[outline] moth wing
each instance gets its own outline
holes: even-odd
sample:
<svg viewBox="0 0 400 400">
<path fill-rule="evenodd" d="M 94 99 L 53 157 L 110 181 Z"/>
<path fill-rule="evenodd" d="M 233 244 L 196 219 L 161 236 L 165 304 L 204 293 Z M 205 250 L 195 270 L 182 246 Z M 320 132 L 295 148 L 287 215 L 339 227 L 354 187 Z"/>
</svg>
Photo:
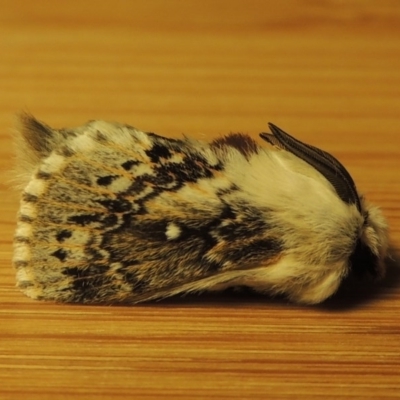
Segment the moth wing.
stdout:
<svg viewBox="0 0 400 400">
<path fill-rule="evenodd" d="M 52 143 L 51 152 L 41 155 L 41 160 L 23 193 L 15 239 L 14 264 L 17 270 L 18 285 L 28 296 L 39 299 L 73 302 L 135 302 L 172 295 L 180 292 L 224 286 L 239 282 L 244 271 L 262 263 L 269 264 L 281 254 L 281 244 L 259 210 L 250 207 L 240 196 L 240 189 L 224 175 L 224 162 L 207 146 L 197 142 L 167 139 L 151 134 L 147 134 L 130 127 L 102 122 L 94 122 L 79 130 L 79 134 Z"/>
</svg>

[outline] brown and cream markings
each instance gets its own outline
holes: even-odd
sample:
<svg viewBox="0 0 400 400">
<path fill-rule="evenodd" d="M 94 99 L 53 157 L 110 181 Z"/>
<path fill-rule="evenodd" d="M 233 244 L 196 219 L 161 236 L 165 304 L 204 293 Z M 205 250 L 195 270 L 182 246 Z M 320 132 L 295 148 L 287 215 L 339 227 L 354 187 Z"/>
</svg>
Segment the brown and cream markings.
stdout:
<svg viewBox="0 0 400 400">
<path fill-rule="evenodd" d="M 263 148 L 247 135 L 232 134 L 208 143 L 188 139 L 178 140 L 142 132 L 130 126 L 94 120 L 79 128 L 55 130 L 27 115 L 22 115 L 18 142 L 19 176 L 23 189 L 15 240 L 14 264 L 19 288 L 27 295 L 35 299 L 65 302 L 97 303 L 140 302 L 186 292 L 223 289 L 234 286 L 248 286 L 258 291 L 286 295 L 293 301 L 304 303 L 318 303 L 331 296 L 352 269 L 359 275 L 383 276 L 388 239 L 386 223 L 380 211 L 358 194 L 352 179 L 343 166 L 330 154 L 300 142 L 270 123 L 271 133 L 260 136 L 279 149 Z"/>
</svg>

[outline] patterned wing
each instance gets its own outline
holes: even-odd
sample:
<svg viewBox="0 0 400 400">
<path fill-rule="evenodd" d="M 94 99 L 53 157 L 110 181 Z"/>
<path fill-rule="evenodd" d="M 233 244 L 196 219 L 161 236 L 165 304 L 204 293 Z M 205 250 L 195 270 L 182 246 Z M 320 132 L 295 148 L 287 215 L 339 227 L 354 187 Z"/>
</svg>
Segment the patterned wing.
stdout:
<svg viewBox="0 0 400 400">
<path fill-rule="evenodd" d="M 17 269 L 18 286 L 32 298 L 74 302 L 135 302 L 169 295 L 185 290 L 210 286 L 226 281 L 226 271 L 243 270 L 278 256 L 281 250 L 281 242 L 269 234 L 269 227 L 260 211 L 250 206 L 239 195 L 241 189 L 224 175 L 224 161 L 212 147 L 198 142 L 168 139 L 152 134 L 147 134 L 130 127 L 93 121 L 78 135 L 72 135 L 57 146 L 42 160 L 23 193 L 15 242 L 14 264 Z"/>
</svg>

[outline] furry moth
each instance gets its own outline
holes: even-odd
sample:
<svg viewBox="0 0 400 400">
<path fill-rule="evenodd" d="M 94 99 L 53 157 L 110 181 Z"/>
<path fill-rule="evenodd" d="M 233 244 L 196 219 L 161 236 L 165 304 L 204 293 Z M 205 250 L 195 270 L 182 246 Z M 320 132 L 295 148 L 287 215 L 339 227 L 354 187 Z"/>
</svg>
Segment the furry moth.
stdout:
<svg viewBox="0 0 400 400">
<path fill-rule="evenodd" d="M 311 304 L 320 302 L 332 295 L 350 271 L 375 278 L 383 276 L 385 269 L 384 260 L 388 245 L 387 225 L 379 209 L 369 204 L 358 192 L 350 175 L 337 159 L 326 152 L 297 140 L 274 125 L 268 124 L 272 133 L 261 133 L 260 137 L 277 148 L 262 147 L 245 134 L 231 134 L 208 143 L 187 139 L 169 139 L 122 124 L 93 121 L 79 128 L 55 130 L 28 115 L 22 115 L 18 146 L 20 173 L 24 185 L 15 236 L 13 264 L 16 269 L 18 287 L 30 298 L 63 302 L 99 303 L 140 302 L 192 291 L 217 290 L 237 286 L 246 286 L 261 292 L 286 295 L 292 301 Z"/>
</svg>

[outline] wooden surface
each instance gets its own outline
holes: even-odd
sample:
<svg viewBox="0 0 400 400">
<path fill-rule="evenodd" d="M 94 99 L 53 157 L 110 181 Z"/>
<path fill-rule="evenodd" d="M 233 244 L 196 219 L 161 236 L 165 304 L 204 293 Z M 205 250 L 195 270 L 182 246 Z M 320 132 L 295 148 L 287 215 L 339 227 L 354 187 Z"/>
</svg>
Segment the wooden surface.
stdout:
<svg viewBox="0 0 400 400">
<path fill-rule="evenodd" d="M 221 399 L 326 398 L 379 399 L 400 398 L 400 270 L 396 250 L 400 248 L 400 5 L 399 1 L 240 1 L 236 0 L 166 1 L 10 1 L 0 1 L 0 166 L 2 171 L 0 221 L 0 399 Z M 131 307 L 99 307 L 60 305 L 32 301 L 17 291 L 10 261 L 18 198 L 8 187 L 12 158 L 11 134 L 14 124 L 14 114 L 25 109 L 53 126 L 78 125 L 90 119 L 116 120 L 165 135 L 179 136 L 182 132 L 198 138 L 210 138 L 231 131 L 243 131 L 255 136 L 271 121 L 306 141 L 334 153 L 349 169 L 362 192 L 382 207 L 391 227 L 392 255 L 387 278 L 377 286 L 349 281 L 332 299 L 317 307 L 301 307 L 265 297 L 230 293 L 194 296 Z"/>
</svg>

